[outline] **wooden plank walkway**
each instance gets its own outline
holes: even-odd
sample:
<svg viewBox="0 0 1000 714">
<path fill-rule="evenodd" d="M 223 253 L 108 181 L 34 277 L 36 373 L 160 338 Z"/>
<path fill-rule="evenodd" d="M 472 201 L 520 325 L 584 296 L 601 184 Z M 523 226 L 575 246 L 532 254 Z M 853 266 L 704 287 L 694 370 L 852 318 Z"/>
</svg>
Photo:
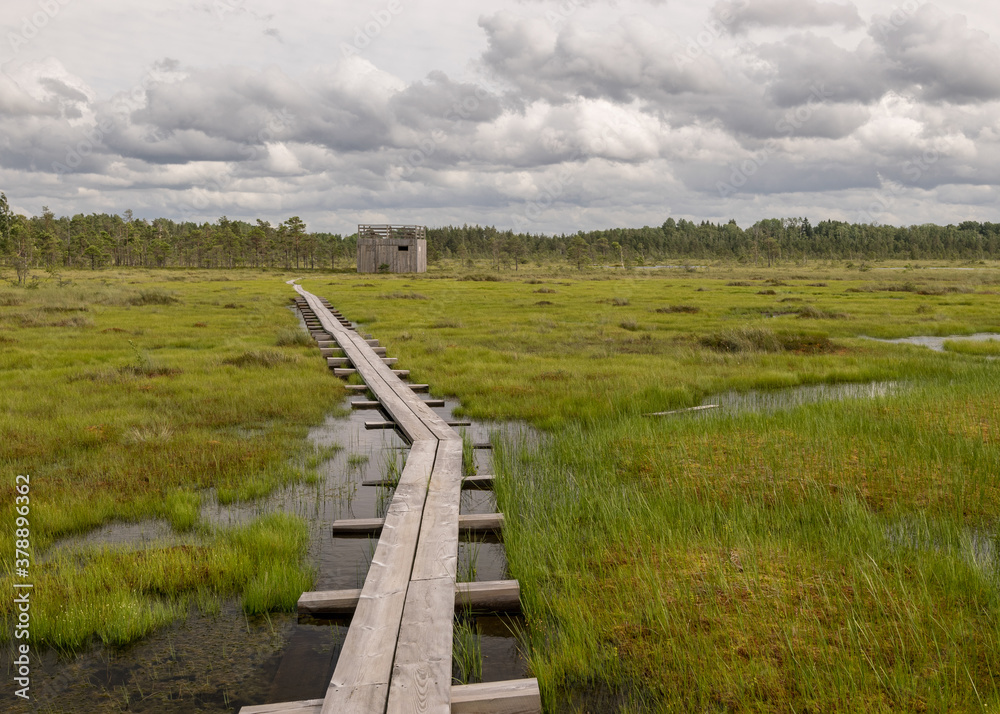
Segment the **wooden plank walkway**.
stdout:
<svg viewBox="0 0 1000 714">
<path fill-rule="evenodd" d="M 408 371 L 391 369 L 397 360 L 386 357 L 377 340 L 364 339 L 330 304 L 294 284 L 300 296 L 297 301 L 310 329 L 322 340 L 324 350 L 336 349 L 343 357 L 324 354 L 337 376 L 360 375 L 368 392 L 412 445 L 384 519 L 379 519 L 380 536 L 365 583 L 353 604 L 354 615 L 324 699 L 242 708 L 242 713 L 306 711 L 317 714 L 393 714 L 407 712 L 541 712 L 537 680 L 531 679 L 467 686 L 452 686 L 452 644 L 460 522 L 459 509 L 462 480 L 462 437 L 415 392 L 427 385 L 409 385 L 401 381 Z M 464 529 L 484 519 L 476 516 L 461 518 Z M 502 524 L 502 514 L 491 514 L 493 527 Z M 303 594 L 306 603 L 324 594 Z"/>
</svg>

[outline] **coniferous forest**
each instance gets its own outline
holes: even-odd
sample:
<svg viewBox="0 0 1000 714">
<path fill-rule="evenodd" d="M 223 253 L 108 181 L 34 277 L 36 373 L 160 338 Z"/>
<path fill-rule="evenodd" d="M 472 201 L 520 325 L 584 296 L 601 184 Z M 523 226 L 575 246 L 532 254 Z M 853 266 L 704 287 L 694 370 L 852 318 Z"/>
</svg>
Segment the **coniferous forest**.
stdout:
<svg viewBox="0 0 1000 714">
<path fill-rule="evenodd" d="M 1000 224 L 970 221 L 944 226 L 929 224 L 900 227 L 825 220 L 814 225 L 806 218 L 775 218 L 761 220 L 745 229 L 732 220 L 726 223 L 667 218 L 661 226 L 583 231 L 553 235 L 523 233 L 475 225 L 428 227 L 428 259 L 489 260 L 494 269 L 515 270 L 526 261 L 545 263 L 564 261 L 581 268 L 593 263 L 628 266 L 654 265 L 665 260 L 731 260 L 762 265 L 782 261 L 812 259 L 877 260 L 983 260 L 1000 258 Z M 0 193 L 0 255 L 5 266 L 16 270 L 20 279 L 32 269 L 131 267 L 353 269 L 357 236 L 310 231 L 302 219 L 294 216 L 277 225 L 258 219 L 254 223 L 222 217 L 213 223 L 177 222 L 163 217 L 151 221 L 134 217 L 132 211 L 57 217 L 45 207 L 40 217 L 13 214 L 4 195 Z"/>
</svg>

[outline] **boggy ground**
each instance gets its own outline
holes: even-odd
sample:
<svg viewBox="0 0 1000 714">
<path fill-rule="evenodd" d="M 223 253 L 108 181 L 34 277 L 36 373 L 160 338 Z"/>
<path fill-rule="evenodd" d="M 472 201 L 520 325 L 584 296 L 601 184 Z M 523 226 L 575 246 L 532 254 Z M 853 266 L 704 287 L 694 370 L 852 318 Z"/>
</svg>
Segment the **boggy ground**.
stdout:
<svg viewBox="0 0 1000 714">
<path fill-rule="evenodd" d="M 214 612 L 223 598 L 239 597 L 247 614 L 293 608 L 299 593 L 311 585 L 313 574 L 303 563 L 307 539 L 307 524 L 297 517 L 275 513 L 238 528 L 215 528 L 200 519 L 200 508 L 209 493 L 222 504 L 255 499 L 286 483 L 309 479 L 322 456 L 305 449 L 306 431 L 334 408 L 344 391 L 316 355 L 313 342 L 297 328 L 289 288 L 274 274 L 131 270 L 69 273 L 37 282 L 32 288 L 0 287 L 0 461 L 4 474 L 0 510 L 3 533 L 14 534 L 15 474 L 30 474 L 30 532 L 34 558 L 30 570 L 33 591 L 31 636 L 34 644 L 76 651 L 96 639 L 113 646 L 128 643 L 187 614 L 190 605 Z M 135 521 L 164 518 L 175 532 L 187 534 L 183 544 L 141 549 L 94 547 L 52 555 L 51 547 L 58 539 L 116 521 Z M 0 583 L 0 613 L 12 615 L 12 539 Z"/>
<path fill-rule="evenodd" d="M 529 654 L 550 711 L 902 711 L 991 709 L 1000 704 L 996 540 L 999 388 L 994 344 L 949 343 L 946 353 L 861 338 L 1000 332 L 1000 271 L 990 264 L 967 270 L 866 270 L 816 263 L 769 269 L 722 265 L 686 270 L 582 272 L 549 266 L 496 274 L 483 267 L 437 266 L 423 276 L 304 275 L 303 284 L 379 337 L 415 380 L 460 399 L 469 417 L 522 419 L 546 430 L 544 441 L 500 444 L 498 502 L 508 518 L 505 542 L 512 575 L 520 579 L 530 631 Z M 66 649 L 134 641 L 197 604 L 210 612 L 221 598 L 239 596 L 248 613 L 291 607 L 312 578 L 303 564 L 305 524 L 296 518 L 273 515 L 241 528 L 215 529 L 201 522 L 198 509 L 210 490 L 223 502 L 257 498 L 286 483 L 306 478 L 322 454 L 306 453 L 303 438 L 344 392 L 296 329 L 285 275 L 266 272 L 167 271 L 72 272 L 32 289 L 0 288 L 0 458 L 9 477 L 0 509 L 5 531 L 13 531 L 13 474 L 30 472 L 37 597 L 33 633 L 43 643 Z M 874 399 L 807 405 L 788 411 L 649 418 L 644 413 L 689 407 L 717 391 L 873 380 L 898 382 L 902 387 Z M 143 550 L 142 557 L 97 549 L 46 559 L 57 539 L 113 521 L 156 517 L 193 538 L 190 546 Z M 0 584 L 0 609 L 10 618 L 11 589 Z"/>
<path fill-rule="evenodd" d="M 829 263 L 771 269 L 716 266 L 690 271 L 500 274 L 465 269 L 444 275 L 307 279 L 303 283 L 376 333 L 417 379 L 460 398 L 468 415 L 523 419 L 548 430 L 541 447 L 508 442 L 500 450 L 498 501 L 507 518 L 505 542 L 512 575 L 520 580 L 530 632 L 529 653 L 549 711 L 977 711 L 1000 706 L 1000 599 L 997 588 L 997 514 L 1000 510 L 1000 386 L 995 343 L 948 343 L 944 353 L 861 338 L 1000 332 L 1000 274 L 993 265 L 969 270 L 856 270 Z M 643 413 L 687 407 L 716 392 L 828 382 L 897 381 L 884 396 L 808 405 L 785 411 L 648 418 Z"/>
</svg>

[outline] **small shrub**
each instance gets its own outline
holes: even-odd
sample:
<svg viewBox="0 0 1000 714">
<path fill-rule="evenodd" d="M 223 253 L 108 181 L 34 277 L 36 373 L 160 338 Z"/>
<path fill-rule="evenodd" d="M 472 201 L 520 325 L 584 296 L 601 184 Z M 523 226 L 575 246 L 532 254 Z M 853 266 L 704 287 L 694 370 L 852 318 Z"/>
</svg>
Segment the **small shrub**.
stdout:
<svg viewBox="0 0 1000 714">
<path fill-rule="evenodd" d="M 133 306 L 158 305 L 167 305 L 179 302 L 179 300 L 171 293 L 160 288 L 151 288 L 140 291 L 138 295 L 131 296 L 126 299 L 126 303 Z"/>
<path fill-rule="evenodd" d="M 731 281 L 726 283 L 727 286 L 736 287 L 752 287 L 752 283 L 744 281 Z"/>
<path fill-rule="evenodd" d="M 406 293 L 394 292 L 392 293 L 379 295 L 379 299 L 397 299 L 420 300 L 427 300 L 428 298 L 424 295 L 414 292 Z"/>
<path fill-rule="evenodd" d="M 797 310 L 797 317 L 805 319 L 844 319 L 848 316 L 843 313 L 831 313 L 823 310 L 812 305 L 805 305 Z"/>
<path fill-rule="evenodd" d="M 742 327 L 721 331 L 701 338 L 699 343 L 717 352 L 732 353 L 775 352 L 782 351 L 783 347 L 781 342 L 772 330 L 766 328 L 752 327 Z"/>
<path fill-rule="evenodd" d="M 254 350 L 244 352 L 240 355 L 223 360 L 223 363 L 242 368 L 253 367 L 273 368 L 286 363 L 294 361 L 294 358 L 280 352 L 272 350 Z"/>
<path fill-rule="evenodd" d="M 0 306 L 5 307 L 17 306 L 23 303 L 23 299 L 19 296 L 9 293 L 2 293 L 0 296 Z"/>
<path fill-rule="evenodd" d="M 491 282 L 501 282 L 502 280 L 499 276 L 487 274 L 470 274 L 458 279 L 464 281 Z"/>
<path fill-rule="evenodd" d="M 224 309 L 241 309 L 242 307 L 243 306 L 233 303 L 228 303 L 223 306 Z"/>
<path fill-rule="evenodd" d="M 627 319 L 620 322 L 620 327 L 626 330 L 635 331 L 639 329 L 639 325 L 636 320 L 632 319 Z"/>
<path fill-rule="evenodd" d="M 547 306 L 555 304 L 550 301 L 544 300 L 542 300 L 537 302 L 536 301 L 535 305 L 540 306 Z"/>
<path fill-rule="evenodd" d="M 767 295 L 772 296 L 778 294 L 772 289 L 765 289 L 767 290 L 762 290 L 757 292 L 757 294 L 762 295 Z"/>
<path fill-rule="evenodd" d="M 546 294 L 552 294 L 557 292 L 556 290 L 549 288 L 541 288 L 534 291 L 535 293 Z"/>
<path fill-rule="evenodd" d="M 181 373 L 181 369 L 174 367 L 170 367 L 156 361 L 148 359 L 140 363 L 127 365 L 119 369 L 119 373 L 123 376 L 132 376 L 149 378 L 163 376 L 173 376 Z"/>
<path fill-rule="evenodd" d="M 617 306 L 627 306 L 631 303 L 628 298 L 619 297 L 615 297 L 610 300 L 612 305 Z"/>
<path fill-rule="evenodd" d="M 464 324 L 456 319 L 448 318 L 441 318 L 430 325 L 431 328 L 439 329 L 450 328 L 463 328 Z"/>
<path fill-rule="evenodd" d="M 696 306 L 686 305 L 673 305 L 659 308 L 654 311 L 660 313 L 683 313 L 694 314 L 700 312 L 700 308 Z"/>
<path fill-rule="evenodd" d="M 826 335 L 820 334 L 794 334 L 792 335 L 784 335 L 779 338 L 785 351 L 794 352 L 800 354 L 821 354 L 834 352 L 836 348 Z"/>
</svg>

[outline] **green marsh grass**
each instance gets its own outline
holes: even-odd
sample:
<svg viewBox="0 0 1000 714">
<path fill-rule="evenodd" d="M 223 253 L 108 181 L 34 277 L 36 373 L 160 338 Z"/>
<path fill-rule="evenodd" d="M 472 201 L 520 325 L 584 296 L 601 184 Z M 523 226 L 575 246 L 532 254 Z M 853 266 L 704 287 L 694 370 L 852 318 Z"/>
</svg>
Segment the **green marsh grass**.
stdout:
<svg viewBox="0 0 1000 714">
<path fill-rule="evenodd" d="M 961 340 L 946 340 L 943 345 L 945 350 L 951 352 L 961 354 L 979 356 L 1000 356 L 1000 340 L 994 339 L 989 339 L 983 341 Z"/>
<path fill-rule="evenodd" d="M 472 438 L 467 429 L 461 429 L 462 445 L 462 460 L 463 476 L 473 476 L 477 474 L 477 470 L 475 454 L 475 446 Z"/>
<path fill-rule="evenodd" d="M 187 615 L 189 605 L 194 604 L 204 611 L 214 609 L 220 597 L 242 594 L 243 609 L 250 615 L 276 610 L 292 611 L 301 592 L 311 586 L 314 575 L 310 569 L 300 564 L 307 548 L 308 528 L 302 519 L 284 514 L 269 514 L 244 527 L 206 532 L 187 545 L 153 546 L 138 550 L 121 547 L 94 547 L 62 553 L 36 566 L 33 573 L 32 634 L 37 641 L 65 651 L 79 650 L 95 639 L 109 645 L 125 645 L 145 636 L 155 629 Z M 15 610 L 11 598 L 5 596 L 0 603 L 0 609 L 7 617 Z"/>
<path fill-rule="evenodd" d="M 481 638 L 476 628 L 475 620 L 471 613 L 457 613 L 456 617 L 453 636 L 453 681 L 457 684 L 469 684 L 481 682 L 483 674 L 483 659 Z"/>
</svg>

